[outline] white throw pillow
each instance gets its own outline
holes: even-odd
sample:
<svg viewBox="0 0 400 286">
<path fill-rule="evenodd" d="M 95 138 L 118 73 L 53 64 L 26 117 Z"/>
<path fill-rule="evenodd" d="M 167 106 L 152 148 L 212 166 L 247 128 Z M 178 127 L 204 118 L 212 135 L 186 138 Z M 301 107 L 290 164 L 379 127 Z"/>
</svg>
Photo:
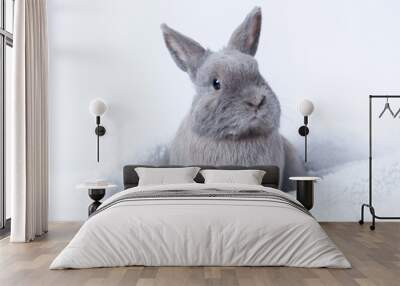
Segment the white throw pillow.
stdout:
<svg viewBox="0 0 400 286">
<path fill-rule="evenodd" d="M 261 185 L 264 176 L 266 172 L 261 170 L 226 170 L 208 169 L 199 171 L 205 179 L 205 183 L 227 183 L 240 184 L 257 185 Z"/>
<path fill-rule="evenodd" d="M 194 183 L 194 179 L 198 173 L 200 169 L 199 167 L 193 167 L 171 168 L 158 168 L 136 167 L 135 170 L 139 177 L 139 186 L 152 185 L 177 184 Z"/>
</svg>

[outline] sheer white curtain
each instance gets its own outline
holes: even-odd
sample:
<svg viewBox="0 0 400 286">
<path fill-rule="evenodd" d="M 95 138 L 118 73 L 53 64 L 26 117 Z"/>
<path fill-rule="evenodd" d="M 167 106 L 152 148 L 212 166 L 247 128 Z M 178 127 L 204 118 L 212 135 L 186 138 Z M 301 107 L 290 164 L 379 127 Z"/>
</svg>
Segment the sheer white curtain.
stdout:
<svg viewBox="0 0 400 286">
<path fill-rule="evenodd" d="M 48 223 L 48 159 L 47 88 L 48 61 L 46 0 L 15 0 L 14 41 L 14 55 L 13 90 L 10 101 L 9 132 L 6 136 L 10 136 L 10 153 L 8 165 L 10 169 L 9 176 L 11 192 L 11 233 L 10 242 L 28 242 L 47 231 Z"/>
</svg>

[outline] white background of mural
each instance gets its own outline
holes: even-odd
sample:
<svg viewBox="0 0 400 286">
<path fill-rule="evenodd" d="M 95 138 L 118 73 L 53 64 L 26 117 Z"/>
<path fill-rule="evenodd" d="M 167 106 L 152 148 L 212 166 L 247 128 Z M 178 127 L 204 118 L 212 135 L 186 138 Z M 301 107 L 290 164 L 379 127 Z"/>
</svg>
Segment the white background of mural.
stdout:
<svg viewBox="0 0 400 286">
<path fill-rule="evenodd" d="M 50 177 L 50 220 L 82 220 L 86 218 L 86 208 L 90 201 L 85 192 L 75 190 L 75 185 L 87 179 L 106 178 L 122 185 L 122 165 L 146 159 L 146 153 L 158 143 L 166 143 L 171 139 L 181 120 L 190 107 L 193 91 L 188 76 L 176 67 L 163 43 L 159 26 L 163 22 L 196 39 L 203 45 L 215 50 L 225 45 L 232 31 L 255 5 L 262 6 L 263 24 L 257 57 L 261 72 L 279 97 L 282 107 L 281 131 L 301 150 L 303 145 L 296 128 L 303 122 L 296 108 L 302 98 L 310 98 L 317 108 L 310 119 L 310 167 L 324 175 L 324 180 L 317 185 L 316 202 L 313 212 L 319 220 L 358 220 L 359 204 L 367 198 L 368 93 L 400 93 L 400 39 L 398 35 L 400 2 L 396 1 L 315 1 L 183 1 L 168 1 L 50 0 L 48 4 L 50 52 Z M 377 151 L 376 170 L 376 195 L 378 210 L 381 215 L 394 215 L 400 201 L 399 131 L 400 119 L 386 119 L 375 122 Z M 94 121 L 88 110 L 90 100 L 97 97 L 105 98 L 110 108 L 102 120 L 108 132 L 101 140 L 101 164 L 96 163 Z M 384 102 L 377 102 L 376 114 L 383 108 Z M 393 106 L 400 107 L 400 101 L 396 104 L 393 100 Z"/>
</svg>

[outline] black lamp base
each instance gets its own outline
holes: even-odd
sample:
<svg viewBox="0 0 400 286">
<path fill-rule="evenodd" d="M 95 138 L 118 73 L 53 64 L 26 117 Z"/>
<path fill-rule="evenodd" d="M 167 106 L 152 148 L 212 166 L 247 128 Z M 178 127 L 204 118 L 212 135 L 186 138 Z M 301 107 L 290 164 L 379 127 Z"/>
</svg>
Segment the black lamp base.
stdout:
<svg viewBox="0 0 400 286">
<path fill-rule="evenodd" d="M 304 125 L 305 126 L 301 126 L 298 130 L 298 131 L 301 136 L 307 136 L 309 133 L 309 129 L 308 127 Z"/>
<path fill-rule="evenodd" d="M 95 134 L 99 136 L 104 136 L 106 132 L 106 129 L 102 126 L 100 125 L 96 127 L 95 130 Z"/>
</svg>

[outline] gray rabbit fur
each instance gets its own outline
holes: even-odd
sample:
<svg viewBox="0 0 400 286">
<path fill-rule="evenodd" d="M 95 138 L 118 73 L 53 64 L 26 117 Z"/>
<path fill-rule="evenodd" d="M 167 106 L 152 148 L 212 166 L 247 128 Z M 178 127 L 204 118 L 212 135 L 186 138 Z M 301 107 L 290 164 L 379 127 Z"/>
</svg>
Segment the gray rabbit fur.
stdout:
<svg viewBox="0 0 400 286">
<path fill-rule="evenodd" d="M 305 166 L 292 145 L 279 133 L 280 117 L 281 113 L 280 104 L 275 94 L 259 72 L 257 61 L 254 57 L 258 45 L 261 28 L 261 9 L 257 6 L 248 15 L 244 21 L 233 33 L 227 46 L 218 52 L 213 52 L 204 48 L 198 43 L 163 24 L 161 26 L 165 43 L 171 55 L 177 66 L 188 74 L 195 87 L 196 93 L 190 111 L 185 117 L 169 147 L 169 164 L 188 165 L 194 164 L 205 165 L 275 165 L 281 168 L 281 186 L 286 191 L 294 188 L 287 179 L 290 176 L 306 174 Z"/>
</svg>

